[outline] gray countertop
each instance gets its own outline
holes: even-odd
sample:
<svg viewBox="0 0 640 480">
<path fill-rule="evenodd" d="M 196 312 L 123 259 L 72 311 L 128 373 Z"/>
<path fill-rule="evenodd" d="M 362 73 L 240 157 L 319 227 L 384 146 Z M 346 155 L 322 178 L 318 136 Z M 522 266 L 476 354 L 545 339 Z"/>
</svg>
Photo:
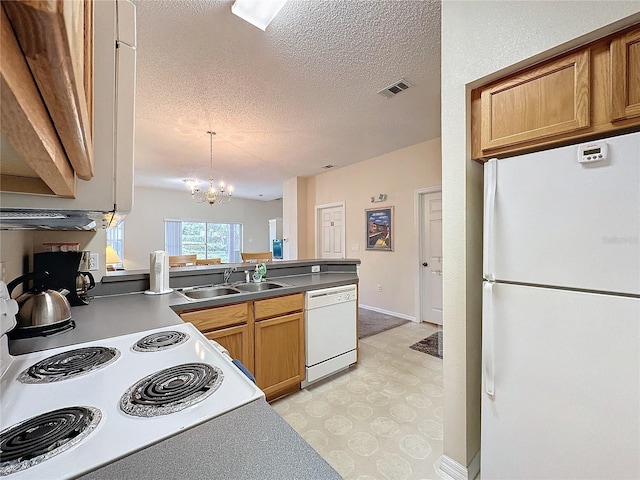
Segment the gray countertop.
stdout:
<svg viewBox="0 0 640 480">
<path fill-rule="evenodd" d="M 210 307 L 279 295 L 284 295 L 316 289 L 358 283 L 357 273 L 326 272 L 326 273 L 273 277 L 269 278 L 291 286 L 263 292 L 237 294 L 195 302 L 186 300 L 183 296 L 175 292 L 163 295 L 146 295 L 141 292 L 93 298 L 89 305 L 72 307 L 72 316 L 77 328 L 54 336 L 10 340 L 10 353 L 15 355 L 65 346 L 174 325 L 183 323 L 176 312 L 192 309 Z"/>
<path fill-rule="evenodd" d="M 82 479 L 176 478 L 273 479 L 340 479 L 338 473 L 321 457 L 263 400 L 257 400 L 87 474 Z M 314 274 L 302 274 L 268 278 L 289 285 L 275 291 L 241 294 L 197 302 L 190 302 L 176 292 L 164 295 L 146 295 L 139 292 L 94 298 L 89 305 L 72 307 L 72 316 L 77 327 L 68 332 L 48 337 L 14 340 L 10 342 L 10 353 L 15 355 L 71 345 L 183 323 L 177 312 L 190 309 L 240 302 L 260 298 L 357 283 L 357 272 L 348 272 L 326 272 Z"/>
<path fill-rule="evenodd" d="M 263 400 L 257 400 L 245 406 L 209 421 L 83 476 L 81 480 L 100 479 L 118 480 L 123 479 L 246 479 L 276 480 L 293 479 L 341 479 L 340 475 L 323 459 Z"/>
<path fill-rule="evenodd" d="M 10 354 L 15 355 L 103 339 L 182 323 L 181 319 L 171 308 L 172 295 L 160 295 L 154 296 L 136 293 L 97 298 L 92 299 L 89 305 L 72 307 L 72 317 L 76 326 L 73 330 L 63 333 L 46 337 L 39 337 L 10 340 Z"/>
</svg>

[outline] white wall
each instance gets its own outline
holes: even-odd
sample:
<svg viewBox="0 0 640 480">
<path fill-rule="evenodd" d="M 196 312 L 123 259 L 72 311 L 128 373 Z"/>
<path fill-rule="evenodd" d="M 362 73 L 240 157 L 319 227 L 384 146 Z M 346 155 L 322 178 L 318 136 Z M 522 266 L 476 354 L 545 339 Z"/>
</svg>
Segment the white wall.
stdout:
<svg viewBox="0 0 640 480">
<path fill-rule="evenodd" d="M 408 317 L 415 318 L 414 284 L 418 258 L 414 218 L 414 190 L 422 188 L 441 185 L 441 166 L 440 139 L 434 139 L 336 170 L 327 172 L 308 179 L 307 200 L 307 229 L 306 258 L 315 258 L 315 206 L 345 201 L 346 258 L 361 258 L 359 298 L 361 304 Z M 394 206 L 395 225 L 394 230 L 395 239 L 394 252 L 365 250 L 366 240 L 365 209 Z M 380 193 L 387 193 L 387 201 L 373 204 L 369 198 Z M 382 292 L 376 291 L 377 285 L 382 285 Z"/>
<path fill-rule="evenodd" d="M 307 178 L 299 177 L 295 177 L 283 182 L 283 259 L 288 260 L 293 260 L 311 258 L 306 256 L 306 248 L 307 238 L 306 234 L 307 208 L 306 204 L 307 198 Z"/>
<path fill-rule="evenodd" d="M 33 231 L 0 231 L 0 261 L 2 265 L 1 279 L 7 283 L 21 275 L 28 272 L 24 266 L 25 262 L 32 266 L 31 260 L 33 253 Z M 20 292 L 16 290 L 13 296 Z"/>
<path fill-rule="evenodd" d="M 626 17 L 640 11 L 640 4 L 636 1 L 476 1 L 472 2 L 447 0 L 442 2 L 442 109 L 443 240 L 445 264 L 444 288 L 444 379 L 446 409 L 444 421 L 444 454 L 466 468 L 480 449 L 480 368 L 481 316 L 482 168 L 470 160 L 470 126 L 468 97 L 470 89 L 498 76 L 575 46 L 588 42 L 634 22 Z M 626 19 L 617 25 L 608 25 L 621 19 Z"/>
<path fill-rule="evenodd" d="M 269 219 L 282 216 L 282 200 L 277 200 L 265 202 L 238 198 L 233 198 L 229 204 L 218 205 L 198 204 L 193 201 L 187 191 L 183 192 L 163 189 L 136 187 L 134 194 L 134 206 L 132 212 L 125 218 L 124 237 L 124 264 L 126 269 L 149 269 L 149 252 L 165 249 L 164 238 L 164 219 L 172 219 L 217 222 L 242 223 L 244 240 L 243 249 L 247 251 L 269 251 Z"/>
</svg>

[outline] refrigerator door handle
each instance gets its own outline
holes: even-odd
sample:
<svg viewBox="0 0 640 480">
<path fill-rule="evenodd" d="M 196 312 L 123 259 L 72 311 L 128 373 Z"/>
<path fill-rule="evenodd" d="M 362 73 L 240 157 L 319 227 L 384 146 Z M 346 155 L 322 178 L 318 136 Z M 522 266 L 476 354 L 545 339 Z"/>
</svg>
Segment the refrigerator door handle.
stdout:
<svg viewBox="0 0 640 480">
<path fill-rule="evenodd" d="M 492 252 L 493 248 L 494 222 L 494 216 L 497 181 L 497 158 L 492 158 L 484 165 L 484 213 L 483 236 L 483 270 L 484 278 L 490 281 L 495 281 L 495 276 L 493 258 Z"/>
<path fill-rule="evenodd" d="M 494 328 L 493 295 L 493 288 L 494 284 L 491 282 L 484 282 L 483 287 L 482 320 L 482 357 L 484 384 L 485 393 L 490 396 L 494 396 L 495 391 L 494 386 L 495 377 L 494 362 Z"/>
</svg>

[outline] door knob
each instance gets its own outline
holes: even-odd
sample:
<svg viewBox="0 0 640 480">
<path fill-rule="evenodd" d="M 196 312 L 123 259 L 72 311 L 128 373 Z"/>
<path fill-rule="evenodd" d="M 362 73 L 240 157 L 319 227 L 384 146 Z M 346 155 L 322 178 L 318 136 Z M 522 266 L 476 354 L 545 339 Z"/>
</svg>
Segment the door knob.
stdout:
<svg viewBox="0 0 640 480">
<path fill-rule="evenodd" d="M 423 262 L 422 265 L 422 266 L 427 267 L 428 267 L 428 263 L 427 262 Z"/>
</svg>

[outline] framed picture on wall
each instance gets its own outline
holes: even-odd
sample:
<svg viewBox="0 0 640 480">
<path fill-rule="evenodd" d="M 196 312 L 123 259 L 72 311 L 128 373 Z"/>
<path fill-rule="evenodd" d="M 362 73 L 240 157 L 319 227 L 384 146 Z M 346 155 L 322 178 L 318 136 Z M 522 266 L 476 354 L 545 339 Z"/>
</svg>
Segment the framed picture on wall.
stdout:
<svg viewBox="0 0 640 480">
<path fill-rule="evenodd" d="M 393 251 L 394 234 L 393 233 L 393 222 L 394 206 L 389 207 L 365 210 L 366 218 L 366 250 L 372 250 Z"/>
</svg>

